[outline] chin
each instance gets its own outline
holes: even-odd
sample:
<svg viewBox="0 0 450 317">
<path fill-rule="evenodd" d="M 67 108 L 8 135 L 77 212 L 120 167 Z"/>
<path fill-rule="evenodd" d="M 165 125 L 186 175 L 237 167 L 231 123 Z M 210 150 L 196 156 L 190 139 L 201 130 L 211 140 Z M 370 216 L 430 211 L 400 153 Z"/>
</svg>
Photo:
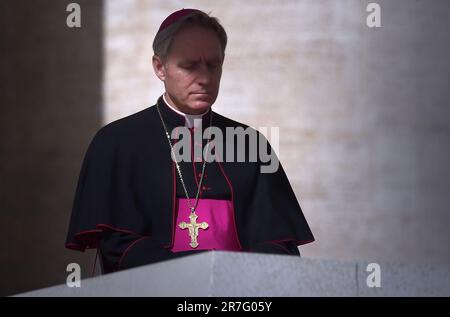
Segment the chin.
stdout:
<svg viewBox="0 0 450 317">
<path fill-rule="evenodd" d="M 205 111 L 212 106 L 213 102 L 212 102 L 209 100 L 197 100 L 193 102 L 189 105 L 189 107 L 190 109 L 200 113 Z"/>
</svg>

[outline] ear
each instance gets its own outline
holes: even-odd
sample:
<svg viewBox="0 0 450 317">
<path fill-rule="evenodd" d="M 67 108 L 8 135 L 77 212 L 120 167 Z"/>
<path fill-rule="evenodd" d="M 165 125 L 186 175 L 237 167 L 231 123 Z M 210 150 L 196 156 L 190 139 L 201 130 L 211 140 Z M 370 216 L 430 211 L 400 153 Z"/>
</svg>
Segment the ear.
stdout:
<svg viewBox="0 0 450 317">
<path fill-rule="evenodd" d="M 161 81 L 164 81 L 166 76 L 165 75 L 165 68 L 164 64 L 159 56 L 155 55 L 152 58 L 152 62 L 155 74 Z"/>
</svg>

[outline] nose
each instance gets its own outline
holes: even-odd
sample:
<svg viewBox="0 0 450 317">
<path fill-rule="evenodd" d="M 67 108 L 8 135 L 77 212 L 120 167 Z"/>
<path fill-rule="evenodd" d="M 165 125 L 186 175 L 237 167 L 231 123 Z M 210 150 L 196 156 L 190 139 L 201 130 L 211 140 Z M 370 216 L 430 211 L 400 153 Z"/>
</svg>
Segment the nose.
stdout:
<svg viewBox="0 0 450 317">
<path fill-rule="evenodd" d="M 201 86 L 208 85 L 211 81 L 211 75 L 212 77 L 211 71 L 206 64 L 204 62 L 200 64 L 200 66 L 198 70 L 198 75 L 197 80 L 198 84 L 203 85 Z"/>
</svg>

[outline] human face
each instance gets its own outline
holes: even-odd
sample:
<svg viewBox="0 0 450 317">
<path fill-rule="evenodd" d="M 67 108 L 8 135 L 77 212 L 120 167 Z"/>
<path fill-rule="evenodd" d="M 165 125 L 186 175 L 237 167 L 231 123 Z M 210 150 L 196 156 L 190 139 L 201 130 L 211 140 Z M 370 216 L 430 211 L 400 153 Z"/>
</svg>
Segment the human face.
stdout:
<svg viewBox="0 0 450 317">
<path fill-rule="evenodd" d="M 163 61 L 157 56 L 153 56 L 153 64 L 155 72 L 159 79 L 164 82 L 166 91 L 166 98 L 169 103 L 179 111 L 189 114 L 200 114 L 204 112 L 213 105 L 216 99 L 218 94 L 222 72 L 223 55 L 221 46 L 218 37 L 214 31 L 204 28 L 196 26 L 181 29 L 172 40 L 170 50 L 165 61 Z"/>
</svg>

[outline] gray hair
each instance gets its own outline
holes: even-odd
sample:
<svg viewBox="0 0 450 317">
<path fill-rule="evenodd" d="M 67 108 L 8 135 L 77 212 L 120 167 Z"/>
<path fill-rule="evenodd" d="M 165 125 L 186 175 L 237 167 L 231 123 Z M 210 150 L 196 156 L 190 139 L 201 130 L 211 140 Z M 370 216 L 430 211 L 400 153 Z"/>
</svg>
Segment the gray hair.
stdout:
<svg viewBox="0 0 450 317">
<path fill-rule="evenodd" d="M 195 11 L 157 33 L 153 42 L 153 46 L 154 54 L 160 57 L 163 62 L 166 60 L 171 46 L 172 41 L 176 34 L 183 28 L 189 26 L 199 26 L 204 28 L 213 30 L 217 35 L 221 45 L 223 59 L 225 56 L 225 50 L 227 43 L 227 34 L 223 27 L 219 22 L 217 18 L 209 16 L 209 15 L 201 11 Z"/>
</svg>

